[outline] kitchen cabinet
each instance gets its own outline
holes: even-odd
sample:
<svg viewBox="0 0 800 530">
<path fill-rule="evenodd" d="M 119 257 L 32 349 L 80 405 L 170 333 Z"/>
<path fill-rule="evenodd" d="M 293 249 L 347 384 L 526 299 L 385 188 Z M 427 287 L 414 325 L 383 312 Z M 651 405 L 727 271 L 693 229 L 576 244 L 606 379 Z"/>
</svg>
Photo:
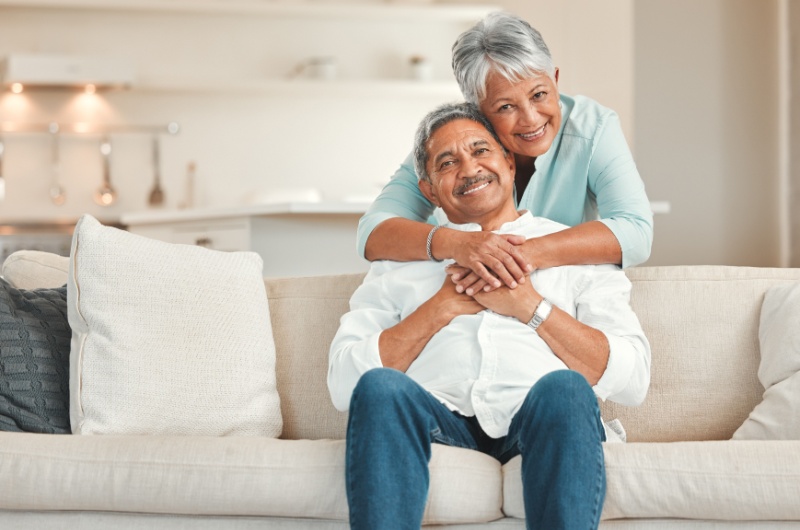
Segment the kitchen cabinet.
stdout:
<svg viewBox="0 0 800 530">
<path fill-rule="evenodd" d="M 264 275 L 271 277 L 354 273 L 367 271 L 368 263 L 356 253 L 356 232 L 358 221 L 368 207 L 367 203 L 325 202 L 315 203 L 289 202 L 287 203 L 238 207 L 167 211 L 147 211 L 123 215 L 121 220 L 131 233 L 172 243 L 195 245 L 222 251 L 255 251 L 264 260 Z"/>
</svg>

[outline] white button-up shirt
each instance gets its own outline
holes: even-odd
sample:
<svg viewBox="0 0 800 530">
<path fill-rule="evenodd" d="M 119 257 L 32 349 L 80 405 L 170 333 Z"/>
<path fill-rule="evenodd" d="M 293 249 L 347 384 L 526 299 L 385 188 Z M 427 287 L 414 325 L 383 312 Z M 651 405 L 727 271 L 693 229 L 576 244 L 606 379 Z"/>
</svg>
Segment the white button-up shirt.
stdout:
<svg viewBox="0 0 800 530">
<path fill-rule="evenodd" d="M 511 421 L 532 386 L 546 373 L 568 368 L 530 327 L 514 318 L 484 310 L 477 314 L 458 316 L 432 337 L 406 373 L 450 409 L 466 416 L 476 416 L 483 430 L 491 437 L 498 438 L 507 435 Z M 631 284 L 620 268 L 613 265 L 580 265 L 537 270 L 530 274 L 533 287 L 556 306 L 581 322 L 604 333 L 610 346 L 610 354 L 606 370 L 594 388 L 597 397 L 629 405 L 641 404 L 646 394 L 650 378 L 650 346 L 629 303 Z M 373 263 L 363 283 L 351 297 L 349 313 L 345 314 L 330 349 L 328 385 L 335 408 L 347 411 L 352 392 L 359 378 L 370 369 L 383 367 L 379 352 L 379 337 L 383 330 L 393 327 L 433 296 L 441 287 L 445 278 L 445 267 L 451 262 L 416 261 L 412 262 L 377 261 Z M 564 229 L 564 225 L 525 212 L 517 220 L 504 224 L 496 233 L 538 237 Z M 470 231 L 482 230 L 478 224 L 455 225 L 448 223 L 449 228 Z"/>
</svg>

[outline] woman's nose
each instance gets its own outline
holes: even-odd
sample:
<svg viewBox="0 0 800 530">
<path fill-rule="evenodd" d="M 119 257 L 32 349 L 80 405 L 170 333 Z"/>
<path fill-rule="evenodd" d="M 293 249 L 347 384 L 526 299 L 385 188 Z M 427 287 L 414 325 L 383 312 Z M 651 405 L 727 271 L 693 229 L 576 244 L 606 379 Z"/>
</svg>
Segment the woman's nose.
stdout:
<svg viewBox="0 0 800 530">
<path fill-rule="evenodd" d="M 531 104 L 520 106 L 521 112 L 520 114 L 519 125 L 528 126 L 535 126 L 537 123 L 539 113 L 534 104 L 530 103 Z"/>
</svg>

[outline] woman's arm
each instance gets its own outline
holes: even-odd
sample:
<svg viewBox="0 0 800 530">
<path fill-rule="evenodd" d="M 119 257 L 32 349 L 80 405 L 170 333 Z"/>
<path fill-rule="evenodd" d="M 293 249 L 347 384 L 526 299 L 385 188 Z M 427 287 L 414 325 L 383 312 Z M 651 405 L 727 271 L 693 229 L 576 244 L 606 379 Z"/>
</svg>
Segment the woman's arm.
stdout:
<svg viewBox="0 0 800 530">
<path fill-rule="evenodd" d="M 358 229 L 358 242 L 360 254 L 370 261 L 383 260 L 408 261 L 428 259 L 426 244 L 428 236 L 433 226 L 425 222 L 433 210 L 433 206 L 424 196 L 419 189 L 411 155 L 404 162 L 360 221 Z M 464 232 L 443 228 L 435 233 L 431 243 L 432 256 L 437 259 L 451 259 L 475 272 L 477 277 L 488 283 L 498 286 L 502 283 L 514 287 L 525 280 L 527 273 L 532 269 L 516 245 L 523 243 L 525 238 L 517 236 L 502 236 L 486 232 Z"/>
</svg>

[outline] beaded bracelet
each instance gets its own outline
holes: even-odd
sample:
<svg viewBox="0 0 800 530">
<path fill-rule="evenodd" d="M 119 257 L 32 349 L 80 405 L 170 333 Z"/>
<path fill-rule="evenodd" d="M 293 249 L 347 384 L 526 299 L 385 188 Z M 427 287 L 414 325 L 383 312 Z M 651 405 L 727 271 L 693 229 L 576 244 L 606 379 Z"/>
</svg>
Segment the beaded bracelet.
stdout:
<svg viewBox="0 0 800 530">
<path fill-rule="evenodd" d="M 426 250 L 428 258 L 433 261 L 440 262 L 443 261 L 435 258 L 432 254 L 431 245 L 433 236 L 437 230 L 442 227 L 439 225 L 437 225 L 432 228 L 427 237 L 426 246 Z"/>
</svg>

